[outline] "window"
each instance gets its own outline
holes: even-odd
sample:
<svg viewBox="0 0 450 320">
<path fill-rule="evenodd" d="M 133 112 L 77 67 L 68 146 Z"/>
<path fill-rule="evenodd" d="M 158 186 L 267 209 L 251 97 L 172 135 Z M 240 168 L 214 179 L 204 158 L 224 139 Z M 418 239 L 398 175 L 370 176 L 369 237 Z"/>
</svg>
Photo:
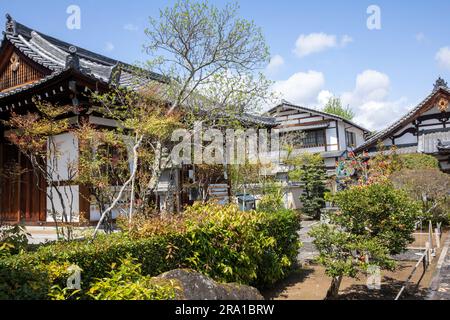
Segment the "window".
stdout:
<svg viewBox="0 0 450 320">
<path fill-rule="evenodd" d="M 323 130 L 315 130 L 311 131 L 305 131 L 303 136 L 301 140 L 302 142 L 302 147 L 304 148 L 315 147 L 324 146 L 325 144 L 325 131 Z"/>
<path fill-rule="evenodd" d="M 346 131 L 346 137 L 347 147 L 356 147 L 356 134 L 353 132 Z"/>
<path fill-rule="evenodd" d="M 325 130 L 322 129 L 318 130 L 300 131 L 296 131 L 285 133 L 280 133 L 280 141 L 282 145 L 286 144 L 293 145 L 296 149 L 307 148 L 318 147 L 325 146 Z"/>
</svg>

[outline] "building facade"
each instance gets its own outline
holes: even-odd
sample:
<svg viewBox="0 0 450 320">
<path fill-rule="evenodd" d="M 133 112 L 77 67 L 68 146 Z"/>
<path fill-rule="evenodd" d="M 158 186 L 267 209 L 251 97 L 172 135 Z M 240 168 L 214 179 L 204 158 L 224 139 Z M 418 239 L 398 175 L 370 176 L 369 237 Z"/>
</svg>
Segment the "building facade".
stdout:
<svg viewBox="0 0 450 320">
<path fill-rule="evenodd" d="M 316 110 L 299 106 L 287 102 L 283 102 L 266 113 L 275 119 L 280 135 L 284 135 L 288 134 L 295 137 L 298 132 L 298 139 L 294 138 L 293 143 L 288 143 L 294 145 L 293 156 L 303 153 L 319 153 L 324 159 L 325 166 L 330 177 L 335 174 L 336 164 L 339 160 L 346 157 L 348 152 L 353 150 L 359 145 L 364 144 L 366 135 L 370 132 L 368 130 L 356 124 L 341 117 Z M 299 198 L 303 188 L 296 182 L 288 182 L 288 172 L 289 168 L 281 162 L 275 166 L 274 173 L 278 180 L 285 182 L 287 190 L 285 197 L 286 207 L 294 209 L 301 209 L 301 204 Z M 331 190 L 335 188 L 335 185 L 330 185 Z M 283 159 L 287 155 L 283 155 L 279 158 Z"/>
<path fill-rule="evenodd" d="M 403 154 L 420 153 L 434 156 L 438 159 L 441 170 L 450 174 L 450 109 L 449 105 L 450 97 L 450 90 L 447 84 L 443 79 L 439 78 L 435 83 L 432 91 L 421 103 L 416 106 L 408 113 L 388 127 L 369 138 L 366 142 L 358 146 L 355 151 L 360 152 L 366 151 L 370 154 L 377 152 L 377 145 L 380 143 L 388 149 L 395 145 L 398 154 Z"/>
</svg>

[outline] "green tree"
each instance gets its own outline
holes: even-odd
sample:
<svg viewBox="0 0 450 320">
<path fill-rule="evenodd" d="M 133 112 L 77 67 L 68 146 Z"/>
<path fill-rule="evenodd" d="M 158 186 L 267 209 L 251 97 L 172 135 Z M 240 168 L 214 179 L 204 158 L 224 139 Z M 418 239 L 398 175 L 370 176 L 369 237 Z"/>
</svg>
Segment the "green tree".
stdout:
<svg viewBox="0 0 450 320">
<path fill-rule="evenodd" d="M 263 71 L 269 61 L 269 51 L 261 29 L 253 22 L 239 17 L 239 4 L 227 4 L 222 7 L 216 6 L 207 1 L 178 0 L 173 5 L 160 10 L 158 18 L 150 18 L 149 27 L 145 30 L 147 41 L 144 46 L 147 52 L 153 56 L 146 64 L 148 68 L 161 74 L 166 81 L 163 91 L 163 100 L 171 102 L 166 114 L 183 113 L 183 123 L 187 129 L 192 129 L 195 122 L 205 121 L 210 128 L 236 127 L 241 125 L 239 118 L 245 113 L 254 113 L 262 104 L 272 102 L 273 96 L 270 89 L 272 82 L 265 78 Z M 167 167 L 163 161 L 163 143 L 157 145 L 153 167 L 151 188 L 155 188 L 161 174 Z M 168 191 L 168 197 L 176 192 Z"/>
<path fill-rule="evenodd" d="M 394 173 L 391 177 L 391 179 L 397 188 L 405 190 L 411 198 L 421 204 L 422 210 L 421 221 L 430 220 L 435 223 L 448 223 L 450 220 L 450 198 L 449 194 L 450 186 L 450 175 L 446 174 L 435 168 L 433 169 L 427 168 L 429 169 L 417 169 L 413 170 L 409 169 L 404 169 Z"/>
<path fill-rule="evenodd" d="M 395 265 L 394 261 L 389 256 L 389 251 L 375 239 L 368 239 L 362 236 L 353 234 L 332 225 L 323 224 L 313 228 L 308 234 L 315 239 L 314 244 L 319 253 L 316 261 L 325 267 L 326 274 L 333 279 L 326 295 L 326 299 L 335 299 L 338 295 L 343 276 L 356 277 L 361 273 L 367 271 L 370 265 L 376 265 L 384 269 L 394 269 Z M 370 256 L 370 262 L 366 259 Z"/>
<path fill-rule="evenodd" d="M 302 212 L 317 219 L 320 218 L 321 210 L 326 206 L 325 195 L 328 191 L 327 186 L 326 188 L 327 175 L 323 159 L 320 154 L 316 154 L 304 153 L 290 160 L 285 161 L 292 169 L 289 173 L 289 179 L 292 181 L 297 181 L 301 183 L 303 191 L 299 199 L 302 203 Z"/>
<path fill-rule="evenodd" d="M 314 242 L 320 253 L 318 261 L 325 266 L 328 274 L 332 276 L 332 281 L 327 298 L 335 298 L 338 293 L 340 283 L 344 275 L 354 277 L 363 269 L 361 263 L 355 260 L 355 253 L 364 258 L 364 262 L 383 268 L 393 268 L 394 262 L 387 255 L 397 254 L 405 250 L 407 245 L 412 241 L 412 235 L 417 216 L 421 213 L 417 203 L 410 199 L 406 192 L 395 189 L 391 183 L 374 183 L 368 185 L 354 186 L 340 192 L 333 196 L 333 200 L 340 208 L 339 212 L 329 214 L 330 224 L 334 227 L 329 227 L 329 232 L 324 232 L 324 225 L 312 230 L 311 235 L 315 238 Z"/>
<path fill-rule="evenodd" d="M 354 117 L 355 115 L 353 111 L 349 106 L 345 107 L 342 106 L 342 103 L 340 98 L 336 97 L 332 97 L 327 103 L 324 108 L 323 111 L 327 113 L 333 114 L 339 116 L 343 118 L 351 121 Z"/>
</svg>

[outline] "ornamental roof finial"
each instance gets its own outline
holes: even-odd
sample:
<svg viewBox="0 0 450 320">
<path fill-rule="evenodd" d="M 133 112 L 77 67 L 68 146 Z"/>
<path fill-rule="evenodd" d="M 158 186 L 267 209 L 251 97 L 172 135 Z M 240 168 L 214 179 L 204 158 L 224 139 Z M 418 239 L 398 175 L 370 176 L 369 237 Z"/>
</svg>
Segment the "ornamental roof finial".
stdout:
<svg viewBox="0 0 450 320">
<path fill-rule="evenodd" d="M 8 34 L 17 35 L 16 24 L 15 19 L 14 21 L 10 14 L 7 13 L 6 16 L 6 23 L 5 32 Z"/>
<path fill-rule="evenodd" d="M 436 81 L 434 85 L 434 90 L 437 90 L 441 87 L 447 87 L 447 83 L 444 79 L 443 80 L 440 76 Z"/>
<path fill-rule="evenodd" d="M 79 58 L 77 54 L 77 47 L 73 46 L 70 46 L 68 50 L 69 51 L 69 55 L 66 58 L 66 63 L 65 67 L 68 68 L 72 68 L 76 70 L 79 70 L 80 68 L 80 63 Z"/>
</svg>

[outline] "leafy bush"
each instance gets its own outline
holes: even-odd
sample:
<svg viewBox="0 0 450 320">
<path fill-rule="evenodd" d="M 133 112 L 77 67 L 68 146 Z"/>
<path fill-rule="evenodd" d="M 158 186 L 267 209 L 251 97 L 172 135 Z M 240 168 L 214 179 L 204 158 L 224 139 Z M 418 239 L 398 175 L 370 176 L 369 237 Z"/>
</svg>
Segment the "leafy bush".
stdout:
<svg viewBox="0 0 450 320">
<path fill-rule="evenodd" d="M 327 294 L 327 299 L 333 299 L 337 297 L 343 276 L 355 277 L 370 265 L 386 269 L 394 269 L 395 263 L 390 255 L 402 252 L 412 240 L 412 235 L 416 218 L 420 212 L 419 206 L 413 201 L 408 196 L 404 191 L 395 189 L 390 183 L 379 182 L 366 185 L 360 185 L 351 187 L 334 195 L 333 199 L 341 210 L 329 214 L 330 225 L 321 225 L 313 228 L 309 234 L 314 239 L 314 243 L 319 252 L 317 261 L 326 268 L 326 273 L 333 278 Z"/>
<path fill-rule="evenodd" d="M 395 189 L 390 183 L 374 183 L 374 184 L 363 186 L 355 186 L 340 192 L 335 195 L 333 199 L 340 209 L 338 213 L 330 216 L 332 223 L 343 227 L 352 234 L 364 236 L 369 239 L 377 237 L 389 250 L 393 254 L 400 253 L 412 240 L 412 235 L 417 217 L 421 212 L 418 204 L 409 198 L 408 194 L 404 191 Z"/>
<path fill-rule="evenodd" d="M 186 210 L 185 214 L 175 220 L 177 225 L 167 232 L 165 227 L 169 220 L 162 218 L 153 218 L 135 228 L 130 233 L 126 233 L 101 236 L 92 243 L 85 241 L 60 242 L 41 246 L 35 251 L 0 259 L 0 299 L 46 299 L 54 286 L 64 287 L 67 276 L 61 269 L 55 268 L 55 265 L 65 266 L 75 264 L 82 269 L 82 289 L 91 287 L 100 278 L 111 278 L 111 266 L 118 263 L 128 255 L 141 265 L 141 271 L 144 276 L 156 276 L 164 272 L 179 268 L 190 268 L 210 276 L 219 281 L 265 286 L 281 279 L 296 258 L 299 246 L 297 232 L 299 228 L 299 220 L 294 212 L 287 210 L 272 213 L 258 212 L 241 212 L 234 205 L 224 206 L 213 204 L 196 204 Z M 53 292 L 55 298 L 58 293 Z M 87 297 L 84 291 L 82 296 Z"/>
<path fill-rule="evenodd" d="M 174 299 L 176 295 L 176 287 L 174 281 L 163 279 L 158 279 L 142 275 L 141 264 L 137 263 L 137 260 L 128 256 L 127 259 L 122 259 L 118 267 L 114 264 L 107 278 L 100 279 L 92 285 L 88 292 L 88 296 L 95 300 L 165 300 Z"/>
<path fill-rule="evenodd" d="M 404 169 L 418 170 L 421 169 L 439 169 L 439 161 L 434 157 L 430 155 L 415 153 L 417 154 L 408 154 L 400 155 L 401 167 Z"/>
<path fill-rule="evenodd" d="M 16 254 L 22 250 L 26 249 L 28 242 L 28 237 L 27 239 L 28 234 L 23 226 L 17 225 L 12 226 L 0 226 L 0 258 L 13 254 Z"/>
<path fill-rule="evenodd" d="M 405 190 L 411 198 L 421 204 L 422 209 L 422 213 L 419 218 L 422 220 L 430 220 L 434 223 L 441 223 L 448 224 L 450 221 L 450 197 L 449 193 L 450 185 L 450 176 L 437 169 L 417 169 L 413 170 L 409 169 L 404 169 L 395 173 L 390 177 L 395 187 Z"/>
</svg>

